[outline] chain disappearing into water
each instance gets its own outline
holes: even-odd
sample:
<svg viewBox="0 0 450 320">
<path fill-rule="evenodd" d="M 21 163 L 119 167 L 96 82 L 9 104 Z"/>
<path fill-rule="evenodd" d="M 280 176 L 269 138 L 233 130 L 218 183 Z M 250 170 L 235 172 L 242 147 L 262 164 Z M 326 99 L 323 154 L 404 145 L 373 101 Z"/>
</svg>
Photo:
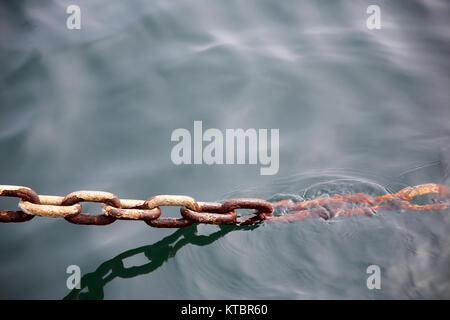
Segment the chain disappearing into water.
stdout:
<svg viewBox="0 0 450 320">
<path fill-rule="evenodd" d="M 117 220 L 141 220 L 153 227 L 162 228 L 176 228 L 185 227 L 195 223 L 241 225 L 251 225 L 262 222 L 291 222 L 301 220 L 308 217 L 316 217 L 327 219 L 339 216 L 372 215 L 379 209 L 389 210 L 404 209 L 423 211 L 444 210 L 449 208 L 450 194 L 450 188 L 444 185 L 430 183 L 420 185 L 407 187 L 397 192 L 378 196 L 373 196 L 361 193 L 340 195 L 298 202 L 290 200 L 270 201 L 254 198 L 240 198 L 228 200 L 222 203 L 212 202 L 198 202 L 192 197 L 181 195 L 157 195 L 146 200 L 120 199 L 112 193 L 100 191 L 75 191 L 63 197 L 57 196 L 39 195 L 31 188 L 20 186 L 0 185 L 0 196 L 21 198 L 18 204 L 20 211 L 0 210 L 0 222 L 26 222 L 37 216 L 63 218 L 71 223 L 87 225 L 108 225 Z M 97 215 L 82 212 L 82 202 L 97 202 L 102 203 L 102 214 Z M 180 206 L 181 217 L 177 218 L 161 217 L 161 206 Z M 412 201 L 423 195 L 434 195 L 433 204 L 417 204 Z M 253 215 L 241 217 L 236 214 L 236 209 L 250 209 L 255 210 Z M 285 213 L 281 215 L 273 215 L 274 209 L 281 210 Z"/>
</svg>

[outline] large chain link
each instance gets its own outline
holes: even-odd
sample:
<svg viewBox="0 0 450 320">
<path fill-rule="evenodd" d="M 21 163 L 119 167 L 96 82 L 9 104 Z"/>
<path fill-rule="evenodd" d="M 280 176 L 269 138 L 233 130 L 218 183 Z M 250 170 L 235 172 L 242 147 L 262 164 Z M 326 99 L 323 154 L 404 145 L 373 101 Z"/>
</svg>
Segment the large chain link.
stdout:
<svg viewBox="0 0 450 320">
<path fill-rule="evenodd" d="M 327 219 L 338 216 L 371 215 L 380 209 L 389 210 L 404 209 L 422 211 L 444 210 L 449 208 L 450 188 L 444 185 L 429 183 L 420 185 L 407 187 L 395 193 L 391 193 L 379 196 L 373 196 L 361 193 L 341 195 L 334 195 L 330 197 L 297 202 L 291 200 L 271 201 L 255 198 L 245 198 L 231 199 L 222 203 L 212 202 L 198 202 L 192 197 L 181 195 L 159 195 L 151 197 L 146 200 L 120 199 L 112 193 L 100 191 L 75 191 L 64 197 L 55 196 L 39 195 L 33 190 L 27 187 L 20 186 L 0 185 L 0 197 L 15 197 L 20 198 L 19 205 L 20 211 L 0 210 L 0 222 L 25 222 L 36 216 L 56 218 L 63 218 L 73 224 L 94 225 L 106 225 L 118 220 L 141 220 L 153 227 L 162 228 L 177 228 L 184 227 L 197 223 L 212 224 L 251 225 L 262 222 L 291 222 L 301 220 L 308 217 L 318 217 Z M 102 203 L 102 214 L 97 215 L 82 212 L 82 202 L 95 202 Z M 181 218 L 161 217 L 161 206 L 175 206 L 180 207 Z M 426 195 L 435 195 L 434 203 L 429 204 L 417 204 L 413 202 L 419 197 Z M 253 215 L 240 217 L 236 213 L 236 209 L 249 209 L 254 210 Z M 283 209 L 284 215 L 273 215 L 274 209 Z"/>
</svg>

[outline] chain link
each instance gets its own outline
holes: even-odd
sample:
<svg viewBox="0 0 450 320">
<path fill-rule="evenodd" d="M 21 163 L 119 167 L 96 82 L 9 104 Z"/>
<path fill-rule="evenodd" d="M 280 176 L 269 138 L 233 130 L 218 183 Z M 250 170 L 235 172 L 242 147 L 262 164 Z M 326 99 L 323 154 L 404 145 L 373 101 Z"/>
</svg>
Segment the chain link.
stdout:
<svg viewBox="0 0 450 320">
<path fill-rule="evenodd" d="M 97 202 L 109 205 L 117 208 L 121 208 L 121 203 L 118 197 L 113 194 L 108 192 L 98 191 L 90 191 L 82 190 L 73 192 L 66 196 L 62 201 L 61 206 L 68 206 L 80 203 L 81 202 Z M 106 215 L 106 214 L 99 215 L 80 213 L 72 216 L 66 216 L 65 219 L 70 222 L 74 224 L 93 225 L 105 225 L 113 223 L 116 219 L 115 217 Z"/>
<path fill-rule="evenodd" d="M 200 211 L 200 207 L 194 198 L 188 196 L 174 195 L 158 195 L 150 198 L 145 201 L 144 206 L 149 209 L 159 208 L 159 206 L 181 206 L 198 212 Z M 194 223 L 195 220 L 183 218 L 159 218 L 145 221 L 147 224 L 153 227 L 160 228 L 179 228 L 188 226 Z"/>
<path fill-rule="evenodd" d="M 160 228 L 179 228 L 188 226 L 194 223 L 212 224 L 251 225 L 263 222 L 291 222 L 313 217 L 328 219 L 339 216 L 372 215 L 381 209 L 386 210 L 392 210 L 403 209 L 421 211 L 436 211 L 449 209 L 450 190 L 448 186 L 431 183 L 407 187 L 395 193 L 390 193 L 379 196 L 373 196 L 361 193 L 340 195 L 297 202 L 290 200 L 271 201 L 255 198 L 245 198 L 231 199 L 222 203 L 212 202 L 198 202 L 192 197 L 181 195 L 157 195 L 146 200 L 120 199 L 112 193 L 100 191 L 75 191 L 64 197 L 56 196 L 38 195 L 34 190 L 22 186 L 0 185 L 0 197 L 14 197 L 19 198 L 18 206 L 21 211 L 0 210 L 0 222 L 23 222 L 31 220 L 35 216 L 57 218 L 61 217 L 74 224 L 95 225 L 106 225 L 119 220 L 140 220 L 153 227 Z M 97 215 L 82 212 L 82 202 L 95 202 L 102 203 L 102 214 Z M 175 206 L 180 207 L 181 218 L 161 217 L 161 206 Z M 426 195 L 435 195 L 434 203 L 428 204 L 417 204 L 413 202 L 417 198 Z M 249 209 L 254 210 L 253 215 L 240 217 L 236 213 L 236 209 Z M 281 215 L 273 215 L 274 210 L 282 209 L 285 213 Z"/>
<path fill-rule="evenodd" d="M 21 198 L 18 205 L 21 210 L 27 214 L 32 215 L 44 216 L 49 217 L 60 217 L 73 216 L 81 213 L 82 209 L 81 205 L 77 203 L 73 205 L 67 206 L 62 206 L 62 203 L 65 197 L 53 196 L 49 196 L 39 195 L 40 204 L 36 204 L 22 199 Z"/>
</svg>

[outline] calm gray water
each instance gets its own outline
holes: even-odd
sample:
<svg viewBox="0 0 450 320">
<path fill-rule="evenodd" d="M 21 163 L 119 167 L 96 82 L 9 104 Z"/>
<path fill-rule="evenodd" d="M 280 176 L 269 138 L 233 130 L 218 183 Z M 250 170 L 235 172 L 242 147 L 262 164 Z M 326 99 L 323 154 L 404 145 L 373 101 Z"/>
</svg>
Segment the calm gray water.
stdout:
<svg viewBox="0 0 450 320">
<path fill-rule="evenodd" d="M 188 194 L 203 202 L 238 197 L 309 199 L 333 194 L 364 192 L 375 195 L 397 191 L 406 186 L 430 182 L 450 185 L 449 173 L 450 153 L 450 2 L 435 0 L 376 1 L 381 8 L 381 30 L 368 30 L 366 9 L 372 1 L 266 1 L 191 1 L 9 1 L 0 5 L 0 184 L 27 185 L 41 194 L 65 195 L 76 190 L 106 190 L 124 198 L 144 199 L 157 194 Z M 61 219 L 38 218 L 23 224 L 0 224 L 0 298 L 60 299 L 64 298 L 147 299 L 347 299 L 450 298 L 450 218 L 447 212 L 379 212 L 374 216 L 325 220 L 312 219 L 290 224 L 264 224 L 254 228 L 195 226 L 180 230 L 154 229 L 141 222 L 120 221 L 104 227 L 72 225 Z M 193 120 L 202 120 L 204 128 L 278 128 L 280 132 L 280 169 L 276 176 L 261 176 L 257 165 L 174 165 L 170 159 L 172 131 L 177 128 L 193 129 Z M 66 288 L 66 266 L 79 265 L 87 287 L 79 294 Z M 82 30 L 66 29 L 66 6 L 78 3 L 82 12 Z M 374 264 L 381 268 L 381 290 L 366 289 L 366 268 Z M 1 209 L 14 209 L 17 201 L 4 198 L 0 200 Z M 163 208 L 166 216 L 179 216 L 178 208 Z M 85 205 L 85 209 L 100 212 L 99 205 Z"/>
</svg>

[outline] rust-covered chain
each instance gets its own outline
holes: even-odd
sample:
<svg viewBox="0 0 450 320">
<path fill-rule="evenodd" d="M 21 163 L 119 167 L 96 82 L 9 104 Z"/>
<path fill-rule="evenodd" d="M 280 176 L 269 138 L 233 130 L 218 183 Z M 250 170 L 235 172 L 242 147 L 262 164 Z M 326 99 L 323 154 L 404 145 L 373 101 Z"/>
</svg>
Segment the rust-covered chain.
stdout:
<svg viewBox="0 0 450 320">
<path fill-rule="evenodd" d="M 301 220 L 308 217 L 320 217 L 326 219 L 338 216 L 372 215 L 379 209 L 389 210 L 404 209 L 420 211 L 436 211 L 448 209 L 450 205 L 450 189 L 448 186 L 431 183 L 407 187 L 395 193 L 391 193 L 379 196 L 373 196 L 361 193 L 342 195 L 336 195 L 326 198 L 321 198 L 299 202 L 294 202 L 290 200 L 284 200 L 272 202 L 273 208 L 282 208 L 287 209 L 290 213 L 280 216 L 273 217 L 269 222 L 279 222 L 284 221 L 289 222 Z M 416 204 L 411 201 L 423 195 L 435 195 L 437 202 L 430 204 Z M 358 207 L 348 207 L 352 205 Z"/>
<path fill-rule="evenodd" d="M 141 220 L 153 227 L 160 228 L 177 228 L 189 226 L 194 223 L 213 224 L 252 225 L 261 222 L 291 222 L 301 220 L 308 217 L 318 217 L 327 219 L 338 216 L 371 215 L 380 209 L 390 210 L 403 209 L 422 211 L 444 210 L 449 208 L 450 188 L 446 186 L 432 183 L 408 187 L 395 193 L 376 196 L 361 193 L 341 195 L 334 195 L 330 197 L 297 202 L 290 200 L 270 201 L 254 198 L 245 198 L 231 199 L 222 203 L 212 202 L 198 202 L 192 197 L 180 195 L 159 195 L 151 197 L 146 200 L 120 199 L 112 193 L 100 191 L 75 191 L 64 197 L 57 196 L 39 195 L 30 188 L 19 186 L 0 185 L 0 196 L 13 197 L 19 198 L 19 211 L 0 210 L 0 222 L 25 222 L 36 216 L 41 216 L 55 218 L 62 218 L 74 224 L 95 225 L 106 225 L 118 220 Z M 82 202 L 95 202 L 102 203 L 102 214 L 98 215 L 82 212 Z M 180 207 L 181 218 L 161 217 L 161 206 L 175 206 Z M 417 204 L 412 201 L 423 195 L 436 195 L 436 202 L 429 204 Z M 236 209 L 249 209 L 254 210 L 253 215 L 240 217 L 236 213 Z M 283 209 L 284 215 L 273 215 L 274 209 Z"/>
<path fill-rule="evenodd" d="M 29 188 L 20 186 L 0 185 L 0 196 L 13 197 L 17 197 L 21 199 L 21 201 L 27 201 L 34 204 L 40 204 L 40 199 L 36 192 Z M 0 210 L 0 222 L 23 222 L 33 219 L 34 215 L 27 214 L 21 211 Z"/>
</svg>

